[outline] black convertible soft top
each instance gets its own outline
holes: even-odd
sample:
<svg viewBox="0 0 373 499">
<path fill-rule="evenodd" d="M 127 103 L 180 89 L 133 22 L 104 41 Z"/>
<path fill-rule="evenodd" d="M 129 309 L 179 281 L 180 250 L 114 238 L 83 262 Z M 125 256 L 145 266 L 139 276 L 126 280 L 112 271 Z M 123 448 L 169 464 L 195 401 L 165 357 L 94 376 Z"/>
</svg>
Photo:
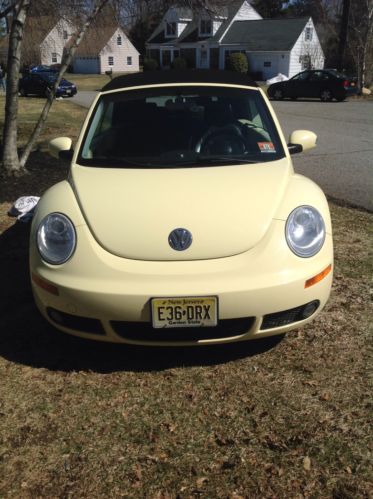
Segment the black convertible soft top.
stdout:
<svg viewBox="0 0 373 499">
<path fill-rule="evenodd" d="M 156 71 L 142 72 L 120 76 L 115 78 L 102 88 L 103 92 L 117 89 L 147 85 L 179 83 L 207 83 L 228 84 L 245 85 L 243 86 L 257 87 L 256 82 L 246 75 L 241 73 L 231 71 L 219 70 L 160 70 Z"/>
</svg>

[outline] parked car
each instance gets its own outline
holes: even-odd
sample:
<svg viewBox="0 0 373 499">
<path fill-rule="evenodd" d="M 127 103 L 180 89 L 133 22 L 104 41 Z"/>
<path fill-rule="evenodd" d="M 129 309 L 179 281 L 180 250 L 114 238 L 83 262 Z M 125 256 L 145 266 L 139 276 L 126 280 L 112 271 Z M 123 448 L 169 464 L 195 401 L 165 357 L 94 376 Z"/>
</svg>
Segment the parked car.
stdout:
<svg viewBox="0 0 373 499">
<path fill-rule="evenodd" d="M 36 304 L 47 320 L 64 332 L 95 340 L 153 345 L 196 345 L 247 340 L 280 334 L 309 322 L 322 310 L 329 296 L 332 280 L 333 252 L 331 221 L 327 201 L 321 189 L 310 180 L 294 173 L 290 155 L 315 147 L 316 135 L 304 130 L 293 131 L 288 145 L 262 90 L 244 74 L 217 71 L 174 71 L 135 73 L 115 78 L 98 94 L 88 114 L 74 151 L 70 138 L 62 137 L 50 141 L 50 151 L 53 156 L 71 162 L 69 177 L 48 190 L 38 203 L 31 230 L 30 273 Z"/>
<path fill-rule="evenodd" d="M 296 75 L 289 80 L 275 83 L 269 86 L 267 92 L 269 97 L 277 100 L 281 100 L 285 98 L 297 99 L 298 98 L 317 98 L 325 102 L 330 101 L 334 98 L 338 101 L 343 101 L 349 96 L 357 94 L 357 89 L 356 80 L 348 77 L 334 70 L 306 70 Z"/>
<path fill-rule="evenodd" d="M 23 96 L 34 95 L 43 96 L 47 96 L 53 87 L 57 77 L 56 73 L 44 72 L 39 73 L 29 73 L 24 75 L 19 82 L 19 93 Z M 56 97 L 71 97 L 77 93 L 77 89 L 76 85 L 64 79 L 62 79 L 56 93 Z"/>
</svg>

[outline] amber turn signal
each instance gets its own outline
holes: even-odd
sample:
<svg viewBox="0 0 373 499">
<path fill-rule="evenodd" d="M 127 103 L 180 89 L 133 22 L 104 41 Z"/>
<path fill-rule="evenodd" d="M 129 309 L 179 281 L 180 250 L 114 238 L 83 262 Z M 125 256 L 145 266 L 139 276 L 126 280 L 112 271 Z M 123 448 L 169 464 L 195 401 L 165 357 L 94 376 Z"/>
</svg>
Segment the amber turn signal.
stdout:
<svg viewBox="0 0 373 499">
<path fill-rule="evenodd" d="M 315 276 L 309 279 L 305 282 L 305 288 L 308 288 L 316 284 L 326 277 L 331 271 L 332 270 L 332 266 L 330 263 L 324 270 Z"/>
<path fill-rule="evenodd" d="M 59 291 L 57 287 L 39 277 L 36 274 L 32 273 L 32 278 L 33 282 L 41 288 L 50 293 L 56 296 L 60 295 L 59 294 Z"/>
</svg>

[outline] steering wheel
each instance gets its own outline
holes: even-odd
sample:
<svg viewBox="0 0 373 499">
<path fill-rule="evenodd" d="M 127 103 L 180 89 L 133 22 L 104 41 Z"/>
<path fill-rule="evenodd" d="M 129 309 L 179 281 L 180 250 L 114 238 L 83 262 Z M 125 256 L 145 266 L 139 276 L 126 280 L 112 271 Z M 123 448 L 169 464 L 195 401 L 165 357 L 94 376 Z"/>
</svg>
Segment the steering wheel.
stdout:
<svg viewBox="0 0 373 499">
<path fill-rule="evenodd" d="M 226 126 L 217 128 L 212 126 L 201 138 L 197 143 L 194 150 L 198 153 L 213 155 L 239 155 L 243 154 L 247 151 L 246 141 L 238 125 L 231 124 Z"/>
</svg>

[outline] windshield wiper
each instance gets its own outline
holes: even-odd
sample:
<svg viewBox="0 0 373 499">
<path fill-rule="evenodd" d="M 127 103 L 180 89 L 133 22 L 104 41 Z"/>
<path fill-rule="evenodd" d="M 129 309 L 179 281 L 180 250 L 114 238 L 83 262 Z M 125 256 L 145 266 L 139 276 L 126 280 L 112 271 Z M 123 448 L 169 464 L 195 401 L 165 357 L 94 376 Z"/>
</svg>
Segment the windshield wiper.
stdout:
<svg viewBox="0 0 373 499">
<path fill-rule="evenodd" d="M 148 168 L 152 167 L 154 168 L 159 166 L 159 164 L 146 161 L 142 162 L 136 160 L 114 157 L 96 157 L 89 160 L 92 163 L 96 161 L 100 166 L 107 167 L 120 167 L 126 165 L 134 167 L 139 166 L 139 167 Z"/>
<path fill-rule="evenodd" d="M 258 163 L 258 160 L 256 160 L 245 158 L 230 156 L 209 156 L 204 157 L 198 156 L 198 157 L 187 160 L 180 161 L 176 160 L 173 164 L 176 166 L 189 165 L 209 165 L 222 164 L 220 163 L 227 164 L 251 164 Z"/>
</svg>

